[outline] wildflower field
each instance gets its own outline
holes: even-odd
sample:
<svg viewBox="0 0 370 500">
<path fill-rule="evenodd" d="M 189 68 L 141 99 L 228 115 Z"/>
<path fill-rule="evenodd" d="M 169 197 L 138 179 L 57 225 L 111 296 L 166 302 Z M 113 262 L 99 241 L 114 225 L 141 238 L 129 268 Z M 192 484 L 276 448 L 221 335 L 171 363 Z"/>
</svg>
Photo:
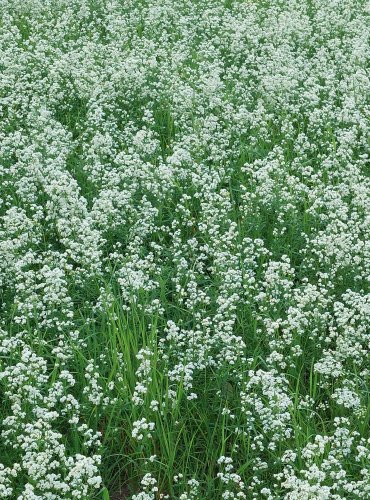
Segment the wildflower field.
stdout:
<svg viewBox="0 0 370 500">
<path fill-rule="evenodd" d="M 370 498 L 369 378 L 370 306 L 370 0 L 0 0 L 0 498 L 13 500 L 288 499 L 293 500 Z"/>
</svg>

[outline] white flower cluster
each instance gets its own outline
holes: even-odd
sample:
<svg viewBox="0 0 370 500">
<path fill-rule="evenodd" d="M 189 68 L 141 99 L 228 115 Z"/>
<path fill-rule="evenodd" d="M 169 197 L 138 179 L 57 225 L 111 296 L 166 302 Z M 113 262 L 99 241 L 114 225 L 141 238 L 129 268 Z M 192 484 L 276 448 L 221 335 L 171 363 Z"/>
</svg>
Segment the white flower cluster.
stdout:
<svg viewBox="0 0 370 500">
<path fill-rule="evenodd" d="M 135 421 L 133 423 L 132 437 L 137 440 L 139 441 L 143 440 L 144 437 L 150 439 L 152 436 L 151 432 L 154 430 L 155 424 L 152 422 L 147 422 L 146 418 L 142 418 L 141 420 Z"/>
<path fill-rule="evenodd" d="M 360 469 L 359 479 L 355 480 L 349 477 L 343 464 L 343 460 L 354 452 L 356 456 L 356 460 L 359 464 L 368 462 L 370 458 L 370 451 L 364 439 L 359 437 L 359 433 L 355 431 L 350 431 L 347 427 L 349 423 L 348 419 L 342 418 L 335 418 L 336 429 L 332 436 L 326 436 L 316 435 L 313 442 L 308 443 L 301 451 L 303 465 L 298 473 L 291 464 L 296 458 L 296 453 L 291 453 L 290 460 L 284 460 L 291 463 L 276 477 L 285 478 L 281 485 L 289 491 L 285 496 L 289 499 L 304 499 L 319 498 L 330 499 L 353 498 L 368 498 L 370 491 L 370 477 L 368 468 L 364 467 Z"/>
<path fill-rule="evenodd" d="M 1 436 L 4 445 L 13 450 L 15 460 L 10 467 L 1 466 L 1 486 L 0 490 L 2 498 L 14 498 L 15 491 L 19 491 L 18 499 L 39 498 L 59 499 L 68 496 L 84 499 L 91 489 L 100 487 L 102 481 L 98 471 L 102 458 L 98 455 L 90 455 L 91 447 L 99 444 L 99 435 L 94 434 L 85 424 L 79 428 L 82 444 L 90 456 L 79 453 L 72 454 L 66 448 L 63 435 L 58 429 L 57 422 L 60 417 L 69 417 L 68 422 L 72 430 L 80 420 L 79 403 L 69 392 L 76 382 L 73 375 L 65 370 L 55 377 L 47 375 L 47 361 L 34 353 L 21 339 L 14 337 L 10 339 L 1 330 L 0 345 L 1 356 L 8 360 L 0 373 L 0 379 L 7 387 L 5 394 L 10 403 L 8 416 L 3 419 Z M 23 491 L 18 487 L 22 484 Z"/>
<path fill-rule="evenodd" d="M 142 478 L 141 483 L 142 491 L 139 493 L 132 496 L 132 500 L 153 500 L 156 498 L 156 494 L 158 491 L 158 487 L 156 486 L 157 482 L 155 478 L 149 473 L 148 473 Z"/>
<path fill-rule="evenodd" d="M 222 499 L 243 499 L 247 498 L 244 492 L 245 486 L 241 478 L 237 473 L 233 472 L 233 461 L 231 457 L 221 456 L 217 462 L 223 470 L 216 475 L 220 480 L 220 481 L 226 485 L 226 489 L 222 494 Z M 234 488 L 241 490 L 236 493 L 232 491 Z"/>
</svg>

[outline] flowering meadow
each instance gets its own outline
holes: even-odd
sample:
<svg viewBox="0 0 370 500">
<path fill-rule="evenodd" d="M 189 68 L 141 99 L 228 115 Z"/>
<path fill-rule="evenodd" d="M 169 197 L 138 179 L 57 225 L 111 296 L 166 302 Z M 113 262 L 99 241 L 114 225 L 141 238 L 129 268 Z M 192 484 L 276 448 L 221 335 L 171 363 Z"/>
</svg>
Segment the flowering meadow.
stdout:
<svg viewBox="0 0 370 500">
<path fill-rule="evenodd" d="M 370 0 L 0 0 L 0 499 L 20 500 L 283 499 L 293 500 L 370 498 L 369 378 L 370 306 Z"/>
</svg>

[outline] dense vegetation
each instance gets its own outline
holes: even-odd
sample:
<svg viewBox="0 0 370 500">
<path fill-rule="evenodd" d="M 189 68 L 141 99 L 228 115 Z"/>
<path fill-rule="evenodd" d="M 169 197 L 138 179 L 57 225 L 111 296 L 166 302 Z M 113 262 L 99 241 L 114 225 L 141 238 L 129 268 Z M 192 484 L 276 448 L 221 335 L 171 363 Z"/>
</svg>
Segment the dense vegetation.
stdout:
<svg viewBox="0 0 370 500">
<path fill-rule="evenodd" d="M 23 500 L 92 499 L 271 499 L 312 500 L 369 498 L 369 356 L 370 182 L 369 178 L 370 84 L 369 66 L 370 2 L 364 0 L 0 0 L 0 498 Z"/>
</svg>

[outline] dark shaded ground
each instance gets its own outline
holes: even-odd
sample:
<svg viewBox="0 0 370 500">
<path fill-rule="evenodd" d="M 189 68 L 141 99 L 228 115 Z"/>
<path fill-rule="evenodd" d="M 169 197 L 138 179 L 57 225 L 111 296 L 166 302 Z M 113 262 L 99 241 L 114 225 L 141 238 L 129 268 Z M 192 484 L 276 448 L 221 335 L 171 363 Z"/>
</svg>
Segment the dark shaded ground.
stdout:
<svg viewBox="0 0 370 500">
<path fill-rule="evenodd" d="M 130 497 L 130 493 L 128 488 L 126 487 L 124 487 L 120 489 L 121 490 L 110 494 L 110 500 L 125 500 L 129 498 Z"/>
</svg>

